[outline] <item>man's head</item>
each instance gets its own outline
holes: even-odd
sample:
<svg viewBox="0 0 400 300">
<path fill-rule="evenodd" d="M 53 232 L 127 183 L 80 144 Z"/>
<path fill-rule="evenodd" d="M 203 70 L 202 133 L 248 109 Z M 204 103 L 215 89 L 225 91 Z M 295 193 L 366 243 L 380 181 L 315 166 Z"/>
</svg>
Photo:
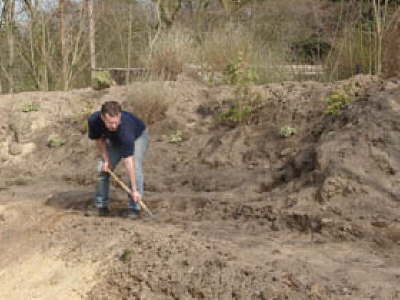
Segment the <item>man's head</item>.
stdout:
<svg viewBox="0 0 400 300">
<path fill-rule="evenodd" d="M 121 121 L 121 107 L 119 103 L 115 101 L 107 101 L 102 105 L 101 110 L 101 117 L 106 127 L 109 131 L 116 131 Z"/>
</svg>

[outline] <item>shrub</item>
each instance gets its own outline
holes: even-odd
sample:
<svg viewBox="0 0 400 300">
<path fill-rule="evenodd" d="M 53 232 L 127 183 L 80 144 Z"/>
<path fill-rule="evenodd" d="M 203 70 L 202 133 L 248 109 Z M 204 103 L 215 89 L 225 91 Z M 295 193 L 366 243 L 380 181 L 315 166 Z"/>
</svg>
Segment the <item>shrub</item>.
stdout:
<svg viewBox="0 0 400 300">
<path fill-rule="evenodd" d="M 227 66 L 233 63 L 237 58 L 239 53 L 245 53 L 251 57 L 253 46 L 252 34 L 246 31 L 246 29 L 241 27 L 234 28 L 228 25 L 221 28 L 210 32 L 204 35 L 199 46 L 200 50 L 200 63 L 208 68 L 210 71 L 219 72 L 226 70 Z"/>
<path fill-rule="evenodd" d="M 345 105 L 353 100 L 354 99 L 345 92 L 346 91 L 339 90 L 332 93 L 325 100 L 328 104 L 327 109 L 326 107 L 325 113 L 329 114 L 334 115 L 338 114 L 339 112 Z"/>
<path fill-rule="evenodd" d="M 239 52 L 237 57 L 227 66 L 224 73 L 227 82 L 234 85 L 234 100 L 232 105 L 225 111 L 218 115 L 218 120 L 223 123 L 230 125 L 249 123 L 248 122 L 252 114 L 256 109 L 260 101 L 260 96 L 256 93 L 252 91 L 251 87 L 257 79 L 257 74 L 253 68 L 250 65 L 243 52 Z"/>
<path fill-rule="evenodd" d="M 95 74 L 92 84 L 92 88 L 96 90 L 101 90 L 107 88 L 109 88 L 113 83 L 113 81 L 111 77 L 111 73 L 108 71 L 96 71 Z"/>
<path fill-rule="evenodd" d="M 237 57 L 234 58 L 232 62 L 227 65 L 224 71 L 224 75 L 226 76 L 228 83 L 235 85 L 244 86 L 255 82 L 258 77 L 256 72 L 254 68 L 252 68 L 242 51 L 239 51 Z"/>
<path fill-rule="evenodd" d="M 21 109 L 22 112 L 28 112 L 39 111 L 40 109 L 40 104 L 34 103 L 27 103 L 23 105 Z"/>
<path fill-rule="evenodd" d="M 151 53 L 149 57 L 145 56 L 141 59 L 150 70 L 153 77 L 152 79 L 171 80 L 177 80 L 177 76 L 182 72 L 184 63 L 187 63 L 195 59 L 195 49 L 193 45 L 193 40 L 192 35 L 179 27 L 177 27 L 172 30 L 161 35 L 159 39 L 155 41 L 152 49 L 150 49 Z"/>
<path fill-rule="evenodd" d="M 331 45 L 325 41 L 322 40 L 316 36 L 311 36 L 302 40 L 296 41 L 291 44 L 291 49 L 293 52 L 294 56 L 298 58 L 298 60 L 308 64 L 319 63 L 322 59 L 326 57 L 331 49 Z"/>
<path fill-rule="evenodd" d="M 233 126 L 237 124 L 244 123 L 248 120 L 253 110 L 252 110 L 251 106 L 247 105 L 241 107 L 235 106 L 230 107 L 227 111 L 225 111 L 218 115 L 218 120 L 222 123 L 228 125 L 233 125 Z"/>
<path fill-rule="evenodd" d="M 128 98 L 124 103 L 122 103 L 124 109 L 135 113 L 139 117 L 147 124 L 150 125 L 155 123 L 164 119 L 168 108 L 168 103 L 170 96 L 171 98 L 169 91 L 164 88 L 154 88 L 154 85 L 150 85 L 142 84 L 140 88 L 136 88 L 133 91 L 133 85 L 129 93 Z"/>
</svg>

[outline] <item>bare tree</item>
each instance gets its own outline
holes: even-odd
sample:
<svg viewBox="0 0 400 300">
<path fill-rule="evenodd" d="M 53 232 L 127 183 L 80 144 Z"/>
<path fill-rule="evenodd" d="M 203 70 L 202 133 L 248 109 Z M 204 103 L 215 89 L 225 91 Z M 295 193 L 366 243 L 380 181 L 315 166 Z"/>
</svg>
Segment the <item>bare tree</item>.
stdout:
<svg viewBox="0 0 400 300">
<path fill-rule="evenodd" d="M 60 21 L 60 38 L 61 50 L 62 70 L 62 85 L 64 90 L 68 90 L 67 81 L 67 58 L 65 48 L 65 30 L 64 19 L 65 1 L 63 0 L 59 0 Z"/>
<path fill-rule="evenodd" d="M 128 84 L 130 80 L 130 73 L 129 69 L 131 68 L 132 40 L 133 22 L 133 5 L 132 2 L 129 6 L 129 20 L 128 24 L 129 24 L 128 36 L 127 55 L 127 66 L 128 70 L 126 73 L 126 84 Z"/>
<path fill-rule="evenodd" d="M 383 43 L 383 49 L 384 51 L 382 57 L 382 75 L 387 78 L 394 77 L 400 77 L 400 7 L 397 8 L 390 21 L 384 34 Z"/>
<path fill-rule="evenodd" d="M 95 21 L 93 7 L 93 0 L 87 0 L 88 13 L 89 23 L 89 30 L 90 56 L 91 76 L 91 82 L 95 81 L 94 80 L 94 77 L 96 65 L 96 61 L 95 40 Z"/>
<path fill-rule="evenodd" d="M 39 0 L 25 0 L 23 3 L 28 22 L 26 30 L 22 30 L 17 50 L 19 58 L 21 59 L 21 67 L 33 83 L 34 88 L 42 90 L 48 90 L 49 86 L 48 81 L 48 71 L 47 60 L 42 57 L 47 54 L 46 47 L 47 47 L 46 42 L 46 22 L 48 21 L 45 14 L 39 9 Z"/>
<path fill-rule="evenodd" d="M 384 0 L 382 4 L 381 1 L 376 0 L 372 0 L 372 5 L 373 5 L 375 25 L 376 39 L 376 47 L 377 51 L 376 64 L 376 73 L 381 75 L 382 69 L 382 50 L 383 38 L 383 34 L 386 29 L 388 22 L 388 8 L 389 0 Z"/>
<path fill-rule="evenodd" d="M 49 91 L 48 72 L 48 65 L 47 67 L 48 61 L 48 54 L 46 42 L 46 25 L 44 13 L 42 10 L 41 15 L 41 64 L 40 62 L 41 69 L 41 73 L 40 71 L 41 77 L 41 84 L 42 82 L 41 90 L 45 91 Z"/>
<path fill-rule="evenodd" d="M 6 31 L 8 50 L 8 62 L 6 66 L 1 63 L 1 68 L 7 79 L 8 83 L 8 92 L 13 94 L 15 86 L 14 75 L 15 49 L 14 24 L 15 22 L 15 0 L 5 0 L 3 8 L 4 14 L 5 31 Z"/>
<path fill-rule="evenodd" d="M 70 26 L 70 30 L 68 33 L 69 38 L 68 39 L 66 48 L 67 64 L 67 81 L 64 89 L 70 88 L 72 82 L 77 76 L 79 74 L 90 65 L 90 63 L 94 64 L 94 61 L 89 63 L 84 59 L 88 46 L 87 39 L 85 36 L 87 29 L 85 15 L 86 12 L 85 7 L 86 6 L 84 2 L 82 2 L 79 7 L 78 14 L 73 21 L 79 23 L 75 26 Z"/>
</svg>

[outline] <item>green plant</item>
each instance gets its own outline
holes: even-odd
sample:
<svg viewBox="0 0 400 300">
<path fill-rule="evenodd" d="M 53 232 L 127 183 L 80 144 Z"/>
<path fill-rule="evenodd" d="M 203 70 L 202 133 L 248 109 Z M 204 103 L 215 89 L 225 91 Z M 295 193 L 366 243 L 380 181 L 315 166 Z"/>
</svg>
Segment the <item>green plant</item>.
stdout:
<svg viewBox="0 0 400 300">
<path fill-rule="evenodd" d="M 40 109 L 40 105 L 36 103 L 27 103 L 23 105 L 21 109 L 22 112 L 28 112 L 39 111 Z"/>
<path fill-rule="evenodd" d="M 260 101 L 260 96 L 252 90 L 252 86 L 257 79 L 257 74 L 253 68 L 251 68 L 243 52 L 240 51 L 236 59 L 226 67 L 224 75 L 228 83 L 234 85 L 234 103 L 229 106 L 228 110 L 224 111 L 218 115 L 218 121 L 225 123 L 230 123 L 230 125 L 247 123 L 251 116 L 256 110 L 257 106 Z"/>
<path fill-rule="evenodd" d="M 289 126 L 285 126 L 281 128 L 280 129 L 280 136 L 284 138 L 287 138 L 295 134 L 297 130 L 294 128 Z"/>
<path fill-rule="evenodd" d="M 92 84 L 92 88 L 96 90 L 101 90 L 107 88 L 109 88 L 114 82 L 109 71 L 96 71 L 93 80 Z"/>
<path fill-rule="evenodd" d="M 133 252 L 131 249 L 124 249 L 124 250 L 119 259 L 124 263 L 126 263 L 130 261 L 131 260 L 134 253 Z"/>
<path fill-rule="evenodd" d="M 325 99 L 325 100 L 328 104 L 327 109 L 326 107 L 325 113 L 332 115 L 335 115 L 339 113 L 339 112 L 345 105 L 353 100 L 353 98 L 344 91 L 342 90 L 338 90 L 331 93 L 332 94 Z"/>
<path fill-rule="evenodd" d="M 229 63 L 225 69 L 224 74 L 226 78 L 228 83 L 231 84 L 241 86 L 246 86 L 250 84 L 255 82 L 258 78 L 257 74 L 254 68 L 251 67 L 247 59 L 242 51 L 239 51 L 237 57 L 230 63 Z"/>
<path fill-rule="evenodd" d="M 171 143 L 178 144 L 182 142 L 183 142 L 184 138 L 183 137 L 182 131 L 178 130 L 176 130 L 176 132 L 172 134 L 168 137 L 168 142 Z"/>
<path fill-rule="evenodd" d="M 53 134 L 48 137 L 48 144 L 47 142 L 48 147 L 53 148 L 57 148 L 62 146 L 67 142 L 56 134 Z"/>
<path fill-rule="evenodd" d="M 251 106 L 247 105 L 246 105 L 239 108 L 240 107 L 234 106 L 230 107 L 228 110 L 218 115 L 218 120 L 223 123 L 228 123 L 232 124 L 242 123 L 249 118 L 253 110 Z"/>
</svg>

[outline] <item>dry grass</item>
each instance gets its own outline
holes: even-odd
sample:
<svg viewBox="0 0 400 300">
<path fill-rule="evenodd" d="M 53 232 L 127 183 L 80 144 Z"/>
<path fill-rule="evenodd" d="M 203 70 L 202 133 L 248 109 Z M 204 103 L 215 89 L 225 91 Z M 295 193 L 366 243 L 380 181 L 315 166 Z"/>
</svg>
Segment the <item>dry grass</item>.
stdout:
<svg viewBox="0 0 400 300">
<path fill-rule="evenodd" d="M 293 75 L 281 71 L 277 66 L 287 63 L 288 59 L 289 47 L 287 42 L 281 42 L 274 41 L 269 44 L 260 41 L 256 34 L 250 28 L 237 24 L 228 23 L 224 26 L 215 29 L 208 32 L 201 33 L 184 29 L 180 26 L 176 26 L 166 33 L 161 33 L 150 51 L 151 56 L 142 56 L 142 60 L 146 66 L 150 69 L 150 73 L 146 77 L 147 80 L 176 80 L 178 76 L 184 68 L 185 64 L 197 65 L 202 70 L 210 74 L 210 78 L 214 78 L 213 74 L 221 74 L 226 68 L 237 60 L 239 54 L 244 55 L 249 64 L 252 65 L 259 75 L 260 83 L 279 81 L 293 79 Z"/>
<path fill-rule="evenodd" d="M 198 61 L 206 67 L 214 71 L 223 71 L 227 65 L 233 62 L 237 57 L 239 53 L 243 53 L 248 57 L 253 56 L 254 43 L 252 35 L 247 32 L 243 27 L 234 27 L 228 24 L 226 27 L 204 34 L 203 39 L 199 47 L 199 54 Z"/>
<path fill-rule="evenodd" d="M 126 111 L 132 111 L 136 115 L 142 119 L 146 124 L 150 125 L 162 120 L 165 119 L 165 114 L 168 108 L 168 102 L 170 98 L 169 93 L 165 88 L 155 89 L 154 85 L 150 85 L 142 84 L 139 89 L 137 85 L 131 86 L 128 94 L 127 99 L 122 105 Z"/>
<path fill-rule="evenodd" d="M 155 41 L 153 46 L 150 50 L 150 56 L 142 56 L 141 59 L 147 67 L 151 70 L 150 75 L 150 79 L 155 80 L 155 79 L 168 80 L 176 80 L 178 75 L 182 72 L 183 66 L 186 63 L 193 61 L 195 56 L 195 50 L 193 36 L 185 30 L 181 28 L 177 28 L 169 32 L 161 34 L 157 40 Z"/>
<path fill-rule="evenodd" d="M 262 43 L 257 37 L 251 29 L 244 26 L 228 24 L 225 26 L 203 34 L 196 46 L 196 50 L 192 50 L 195 55 L 193 62 L 200 66 L 202 70 L 210 73 L 221 74 L 241 56 L 244 56 L 246 62 L 254 68 L 258 75 L 259 83 L 287 80 L 292 78 L 291 74 L 281 72 L 277 66 L 287 63 L 288 46 L 284 43 L 272 42 L 270 44 Z"/>
<path fill-rule="evenodd" d="M 329 80 L 337 80 L 350 77 L 358 73 L 374 74 L 376 70 L 377 57 L 376 36 L 373 31 L 367 30 L 360 25 L 356 26 L 349 26 L 345 27 L 341 35 L 337 40 L 333 49 L 332 50 L 325 63 L 327 74 Z"/>
</svg>

